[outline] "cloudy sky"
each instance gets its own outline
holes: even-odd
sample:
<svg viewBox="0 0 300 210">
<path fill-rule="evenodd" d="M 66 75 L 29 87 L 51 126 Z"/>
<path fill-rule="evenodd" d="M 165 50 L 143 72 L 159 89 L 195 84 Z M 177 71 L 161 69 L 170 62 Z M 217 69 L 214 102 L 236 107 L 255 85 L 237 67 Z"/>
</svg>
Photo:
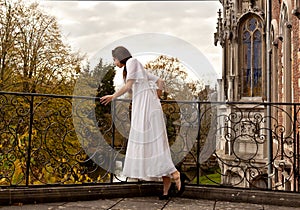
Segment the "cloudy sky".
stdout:
<svg viewBox="0 0 300 210">
<path fill-rule="evenodd" d="M 216 31 L 217 13 L 221 6 L 219 0 L 213 1 L 62 1 L 40 0 L 40 3 L 48 12 L 56 17 L 61 27 L 63 33 L 67 41 L 74 49 L 86 54 L 89 59 L 93 59 L 109 48 L 110 52 L 113 44 L 122 44 L 130 49 L 132 53 L 141 53 L 144 48 L 159 54 L 161 49 L 169 48 L 166 52 L 172 56 L 182 56 L 190 54 L 189 59 L 183 58 L 187 64 L 197 68 L 210 69 L 210 67 L 204 65 L 206 59 L 212 67 L 216 74 L 220 76 L 221 68 L 221 46 L 214 46 L 213 36 Z M 151 42 L 150 40 L 156 40 L 160 39 L 162 42 Z M 198 63 L 193 63 L 192 60 L 198 60 Z M 172 43 L 170 46 L 164 43 Z"/>
</svg>

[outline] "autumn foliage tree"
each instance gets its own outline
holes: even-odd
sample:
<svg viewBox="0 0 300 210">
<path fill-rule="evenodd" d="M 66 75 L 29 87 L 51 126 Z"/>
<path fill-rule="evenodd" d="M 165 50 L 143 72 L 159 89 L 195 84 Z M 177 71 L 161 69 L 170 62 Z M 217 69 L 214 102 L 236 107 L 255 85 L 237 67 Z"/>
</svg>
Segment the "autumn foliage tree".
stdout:
<svg viewBox="0 0 300 210">
<path fill-rule="evenodd" d="M 27 182 L 31 184 L 68 183 L 80 183 L 90 181 L 88 177 L 84 176 L 82 171 L 88 170 L 80 164 L 86 160 L 86 155 L 77 139 L 73 125 L 72 106 L 72 100 L 67 97 L 59 97 L 37 96 L 33 97 L 10 94 L 0 94 L 1 99 L 0 126 L 1 137 L 0 142 L 0 185 L 23 185 Z M 35 2 L 20 0 L 0 0 L 0 91 L 55 94 L 64 95 L 72 95 L 77 78 L 81 70 L 82 56 L 77 52 L 72 52 L 71 47 L 63 41 L 62 35 L 55 17 L 49 15 Z M 30 174 L 25 173 L 30 161 Z M 33 123 L 30 129 L 29 121 Z M 28 161 L 28 154 L 31 157 Z"/>
<path fill-rule="evenodd" d="M 22 0 L 15 1 L 9 0 L 2 0 L 0 4 L 0 90 L 11 91 L 48 93 L 65 94 L 71 94 L 72 88 L 74 84 L 76 76 L 80 71 L 80 65 L 82 58 L 78 52 L 72 52 L 70 46 L 63 42 L 60 30 L 56 18 L 49 15 L 40 8 L 38 3 L 29 3 Z"/>
<path fill-rule="evenodd" d="M 200 79 L 196 79 L 192 80 L 190 76 L 189 78 L 189 73 L 187 68 L 182 64 L 178 58 L 173 57 L 169 57 L 165 55 L 160 55 L 155 59 L 145 64 L 145 68 L 149 71 L 163 79 L 165 83 L 165 88 L 164 99 L 183 100 L 195 100 L 199 92 L 204 88 L 204 83 Z"/>
</svg>

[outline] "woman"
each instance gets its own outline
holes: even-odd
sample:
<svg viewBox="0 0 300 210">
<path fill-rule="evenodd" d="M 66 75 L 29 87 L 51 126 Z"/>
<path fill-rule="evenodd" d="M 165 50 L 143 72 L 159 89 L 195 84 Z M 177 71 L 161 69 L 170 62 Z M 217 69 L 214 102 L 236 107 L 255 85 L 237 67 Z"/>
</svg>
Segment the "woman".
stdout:
<svg viewBox="0 0 300 210">
<path fill-rule="evenodd" d="M 123 175 L 127 177 L 148 180 L 155 178 L 162 177 L 163 181 L 163 193 L 159 199 L 169 199 L 169 189 L 171 185 L 171 176 L 174 179 L 178 192 L 182 193 L 184 189 L 184 180 L 186 176 L 178 171 L 175 167 L 172 161 L 170 151 L 166 130 L 162 109 L 159 98 L 162 93 L 164 83 L 162 79 L 147 72 L 139 61 L 131 56 L 130 52 L 126 48 L 119 46 L 112 51 L 113 60 L 115 65 L 120 68 L 124 67 L 123 74 L 125 85 L 113 94 L 104 96 L 99 99 L 102 104 L 106 105 L 114 99 L 129 91 L 132 91 L 132 103 L 131 124 L 123 171 Z"/>
</svg>

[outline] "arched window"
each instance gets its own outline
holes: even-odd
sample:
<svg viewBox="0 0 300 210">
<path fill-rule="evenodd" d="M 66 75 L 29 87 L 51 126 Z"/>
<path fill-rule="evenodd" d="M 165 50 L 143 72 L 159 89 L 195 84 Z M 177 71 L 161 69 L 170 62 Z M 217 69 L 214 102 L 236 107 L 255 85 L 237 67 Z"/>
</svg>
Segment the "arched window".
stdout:
<svg viewBox="0 0 300 210">
<path fill-rule="evenodd" d="M 251 16 L 245 20 L 241 25 L 240 30 L 240 41 L 241 51 L 240 53 L 241 57 L 240 61 L 241 71 L 241 94 L 242 97 L 258 97 L 262 96 L 262 65 L 263 61 L 262 52 L 262 45 L 263 41 L 262 30 L 262 23 L 260 19 L 256 16 Z"/>
</svg>

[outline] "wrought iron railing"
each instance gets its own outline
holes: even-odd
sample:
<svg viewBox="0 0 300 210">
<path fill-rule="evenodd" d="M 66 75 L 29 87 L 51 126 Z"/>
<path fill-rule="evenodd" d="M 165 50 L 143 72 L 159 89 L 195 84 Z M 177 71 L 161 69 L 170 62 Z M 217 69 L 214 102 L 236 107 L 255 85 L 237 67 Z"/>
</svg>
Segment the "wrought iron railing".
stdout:
<svg viewBox="0 0 300 210">
<path fill-rule="evenodd" d="M 23 186 L 75 185 L 139 181 L 128 179 L 121 174 L 130 124 L 130 117 L 131 107 L 130 100 L 122 99 L 115 100 L 110 106 L 104 106 L 100 104 L 98 99 L 94 97 L 66 96 L 40 94 L 0 92 L 0 186 L 8 188 Z M 299 103 L 266 103 L 175 101 L 162 101 L 172 157 L 176 166 L 190 178 L 190 184 L 203 185 L 213 185 L 231 187 L 268 189 L 291 191 L 299 191 L 299 117 Z M 271 115 L 267 114 L 267 108 L 271 109 Z"/>
</svg>

